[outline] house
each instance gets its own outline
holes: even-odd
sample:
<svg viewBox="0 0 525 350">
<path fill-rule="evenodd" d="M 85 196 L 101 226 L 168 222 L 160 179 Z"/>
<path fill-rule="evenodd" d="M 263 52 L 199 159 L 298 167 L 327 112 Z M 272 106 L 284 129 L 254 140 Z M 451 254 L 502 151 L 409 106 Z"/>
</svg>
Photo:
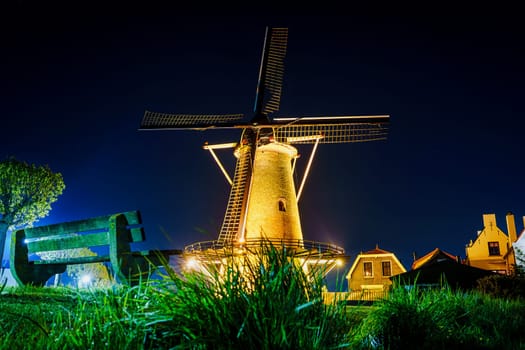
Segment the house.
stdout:
<svg viewBox="0 0 525 350">
<path fill-rule="evenodd" d="M 434 250 L 413 262 L 411 271 L 410 271 L 391 277 L 394 283 L 398 283 L 409 288 L 417 285 L 419 287 L 442 287 L 445 283 L 453 289 L 471 289 L 477 286 L 477 279 L 493 274 L 493 272 L 473 267 L 463 264 L 460 258 L 444 251 L 436 247 Z"/>
<path fill-rule="evenodd" d="M 518 236 L 516 242 L 513 243 L 513 249 L 512 249 L 515 255 L 516 263 L 516 265 L 520 268 L 522 272 L 525 271 L 525 215 L 523 218 L 523 222 L 524 228 Z"/>
<path fill-rule="evenodd" d="M 517 240 L 516 227 L 513 214 L 509 212 L 506 216 L 507 230 L 507 234 L 497 226 L 495 214 L 483 214 L 483 230 L 479 231 L 475 240 L 469 242 L 466 246 L 466 256 L 465 263 L 470 266 L 508 275 L 512 275 L 514 272 L 516 261 L 513 245 Z"/>
<path fill-rule="evenodd" d="M 390 277 L 407 271 L 394 253 L 381 249 L 376 244 L 376 248 L 366 252 L 362 252 L 357 256 L 346 277 L 350 294 L 361 295 L 371 292 L 381 296 L 389 289 L 392 283 Z"/>
</svg>

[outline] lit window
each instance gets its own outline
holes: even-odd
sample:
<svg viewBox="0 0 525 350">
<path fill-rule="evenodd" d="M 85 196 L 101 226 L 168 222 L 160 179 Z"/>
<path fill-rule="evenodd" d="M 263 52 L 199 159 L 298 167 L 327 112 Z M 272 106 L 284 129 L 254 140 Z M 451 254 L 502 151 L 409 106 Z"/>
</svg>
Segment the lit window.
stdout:
<svg viewBox="0 0 525 350">
<path fill-rule="evenodd" d="M 391 265 L 390 261 L 385 261 L 383 262 L 382 263 L 382 275 L 385 276 L 391 276 Z"/>
<path fill-rule="evenodd" d="M 364 262 L 363 265 L 363 273 L 364 277 L 372 277 L 373 275 L 372 266 L 372 262 Z"/>
<path fill-rule="evenodd" d="M 278 204 L 279 208 L 279 211 L 284 212 L 286 212 L 286 208 L 284 200 L 279 200 Z"/>
<path fill-rule="evenodd" d="M 488 242 L 489 255 L 492 256 L 499 256 L 500 254 L 499 242 Z"/>
</svg>

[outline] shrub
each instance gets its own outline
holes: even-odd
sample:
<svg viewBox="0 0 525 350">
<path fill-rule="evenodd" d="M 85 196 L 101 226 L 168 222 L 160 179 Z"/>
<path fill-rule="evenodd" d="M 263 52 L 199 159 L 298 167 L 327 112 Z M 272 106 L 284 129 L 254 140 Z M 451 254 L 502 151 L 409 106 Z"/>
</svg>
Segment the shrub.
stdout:
<svg viewBox="0 0 525 350">
<path fill-rule="evenodd" d="M 515 300 L 520 299 L 525 300 L 525 277 L 521 276 L 492 275 L 479 279 L 477 282 L 477 290 L 487 295 L 498 298 L 511 299 Z"/>
</svg>

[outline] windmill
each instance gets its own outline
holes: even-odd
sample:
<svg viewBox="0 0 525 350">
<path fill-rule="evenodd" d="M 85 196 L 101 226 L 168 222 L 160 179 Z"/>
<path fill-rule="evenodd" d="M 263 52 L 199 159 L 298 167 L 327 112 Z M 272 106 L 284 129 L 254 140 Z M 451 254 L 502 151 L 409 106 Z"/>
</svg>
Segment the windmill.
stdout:
<svg viewBox="0 0 525 350">
<path fill-rule="evenodd" d="M 326 261 L 334 262 L 334 257 L 344 255 L 344 250 L 336 245 L 304 240 L 300 220 L 298 203 L 318 145 L 386 140 L 389 115 L 356 116 L 282 117 L 269 117 L 279 110 L 288 35 L 288 28 L 266 28 L 253 116 L 247 121 L 243 114 L 209 115 L 168 114 L 146 111 L 139 130 L 185 130 L 212 131 L 218 129 L 239 129 L 241 133 L 240 141 L 211 145 L 206 143 L 203 148 L 209 151 L 232 186 L 221 228 L 217 240 L 197 243 L 185 247 L 185 254 L 203 254 L 207 252 L 230 251 L 225 248 L 256 246 L 264 240 L 310 255 L 314 254 Z M 301 181 L 297 189 L 293 177 L 298 152 L 293 144 L 311 144 L 313 147 Z M 214 150 L 232 148 L 237 159 L 232 179 L 217 156 Z"/>
</svg>

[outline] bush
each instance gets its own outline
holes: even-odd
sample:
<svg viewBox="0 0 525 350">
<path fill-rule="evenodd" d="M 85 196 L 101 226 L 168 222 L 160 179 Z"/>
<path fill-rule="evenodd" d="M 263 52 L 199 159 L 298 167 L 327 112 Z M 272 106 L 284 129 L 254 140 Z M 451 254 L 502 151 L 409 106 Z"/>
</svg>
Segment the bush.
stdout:
<svg viewBox="0 0 525 350">
<path fill-rule="evenodd" d="M 516 300 L 520 299 L 525 300 L 525 277 L 521 276 L 492 275 L 482 278 L 477 281 L 477 290 L 487 295 L 498 298 L 511 299 Z"/>
</svg>

